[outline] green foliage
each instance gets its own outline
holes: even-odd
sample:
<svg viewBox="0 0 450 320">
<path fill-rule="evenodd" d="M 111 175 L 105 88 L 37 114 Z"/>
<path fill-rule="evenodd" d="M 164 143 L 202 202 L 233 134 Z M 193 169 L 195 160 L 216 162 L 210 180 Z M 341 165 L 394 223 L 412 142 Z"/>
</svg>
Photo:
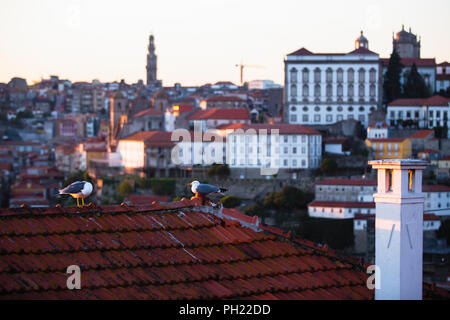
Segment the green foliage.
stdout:
<svg viewBox="0 0 450 320">
<path fill-rule="evenodd" d="M 326 244 L 335 249 L 343 249 L 353 245 L 354 241 L 353 228 L 353 219 L 338 220 L 332 219 L 326 219 L 308 218 L 301 222 L 296 232 L 298 236 L 315 242 Z"/>
<path fill-rule="evenodd" d="M 330 158 L 326 158 L 322 160 L 321 169 L 321 171 L 325 174 L 331 175 L 335 173 L 337 169 L 337 164 L 336 160 Z"/>
<path fill-rule="evenodd" d="M 175 194 L 176 184 L 176 179 L 170 178 L 151 178 L 151 182 L 150 182 L 152 190 L 158 195 L 165 195 L 169 196 Z"/>
<path fill-rule="evenodd" d="M 257 202 L 245 208 L 245 214 L 249 215 L 250 216 L 258 216 L 262 217 L 266 215 L 265 212 L 263 205 L 259 202 Z"/>
<path fill-rule="evenodd" d="M 301 190 L 295 187 L 291 186 L 285 186 L 278 192 L 272 192 L 266 195 L 264 202 L 264 207 L 270 209 L 281 209 L 289 211 L 296 209 L 305 209 L 308 202 L 312 201 L 312 197 L 310 194 L 306 194 Z"/>
<path fill-rule="evenodd" d="M 132 185 L 126 180 L 124 180 L 117 186 L 116 191 L 121 197 L 126 197 L 128 196 L 132 193 L 133 189 Z"/>
<path fill-rule="evenodd" d="M 225 197 L 220 200 L 220 201 L 226 209 L 227 208 L 233 208 L 237 207 L 241 205 L 242 201 L 239 197 L 233 196 L 225 196 Z"/>
<path fill-rule="evenodd" d="M 276 209 L 275 201 L 275 197 L 277 193 L 275 192 L 269 192 L 264 199 L 264 201 L 263 203 L 265 208 L 270 209 Z"/>
<path fill-rule="evenodd" d="M 209 167 L 206 173 L 208 177 L 212 178 L 210 177 L 227 178 L 230 174 L 230 170 L 228 164 L 213 164 L 213 165 Z"/>
<path fill-rule="evenodd" d="M 1 113 L 0 116 L 0 121 L 7 121 L 7 114 L 5 113 Z"/>
<path fill-rule="evenodd" d="M 426 98 L 430 96 L 430 91 L 421 75 L 418 73 L 417 68 L 415 64 L 413 64 L 409 73 L 408 74 L 403 88 L 404 96 L 408 98 Z"/>
<path fill-rule="evenodd" d="M 138 178 L 137 177 L 136 182 L 139 188 L 146 189 L 151 189 L 151 179 L 145 178 Z"/>
<path fill-rule="evenodd" d="M 450 246 L 450 219 L 447 219 L 442 222 L 440 227 L 438 231 L 437 232 L 437 237 L 443 239 L 441 238 L 446 239 L 447 243 L 447 246 Z"/>
<path fill-rule="evenodd" d="M 33 113 L 29 110 L 25 110 L 27 111 L 21 111 L 17 113 L 17 119 L 26 118 L 32 118 L 34 117 Z"/>
<path fill-rule="evenodd" d="M 386 98 L 388 103 L 396 99 L 400 98 L 402 94 L 401 89 L 400 79 L 403 67 L 405 67 L 401 63 L 401 59 L 397 52 L 394 50 L 392 53 L 389 61 L 389 65 L 386 72 L 384 82 L 384 89 L 386 94 Z"/>
</svg>

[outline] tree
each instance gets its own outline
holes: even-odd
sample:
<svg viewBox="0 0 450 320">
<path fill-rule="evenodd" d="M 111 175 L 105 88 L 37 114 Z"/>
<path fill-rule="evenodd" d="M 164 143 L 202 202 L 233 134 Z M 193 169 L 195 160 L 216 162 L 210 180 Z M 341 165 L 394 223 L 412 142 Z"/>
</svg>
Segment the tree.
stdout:
<svg viewBox="0 0 450 320">
<path fill-rule="evenodd" d="M 263 203 L 265 208 L 272 209 L 276 209 L 275 201 L 275 197 L 277 193 L 275 192 L 269 192 L 264 199 L 264 201 Z"/>
<path fill-rule="evenodd" d="M 446 239 L 448 247 L 450 244 L 450 219 L 447 219 L 443 221 L 437 233 L 438 238 L 442 238 Z"/>
<path fill-rule="evenodd" d="M 241 205 L 242 201 L 239 197 L 233 196 L 225 196 L 225 197 L 220 200 L 220 201 L 226 209 L 227 208 L 233 208 L 237 207 Z"/>
<path fill-rule="evenodd" d="M 387 103 L 388 103 L 396 99 L 400 98 L 402 94 L 401 89 L 400 79 L 403 67 L 405 67 L 401 63 L 401 59 L 395 49 L 394 50 L 391 55 L 388 66 L 383 85 L 386 96 Z"/>
<path fill-rule="evenodd" d="M 416 65 L 414 63 L 411 68 L 407 75 L 407 77 L 403 88 L 404 96 L 408 98 L 426 98 L 430 96 L 430 91 L 425 82 L 422 76 L 418 73 Z"/>
<path fill-rule="evenodd" d="M 208 177 L 213 178 L 211 177 L 216 177 L 224 179 L 230 175 L 230 170 L 228 165 L 226 164 L 213 164 L 213 165 L 209 167 L 206 173 Z"/>
<path fill-rule="evenodd" d="M 176 180 L 172 178 L 152 178 L 151 181 L 151 186 L 153 191 L 158 195 L 165 195 L 169 196 L 174 194 L 175 193 L 176 185 Z"/>
<path fill-rule="evenodd" d="M 245 213 L 250 216 L 265 216 L 264 208 L 262 204 L 259 202 L 255 202 L 255 203 L 245 208 Z"/>
<path fill-rule="evenodd" d="M 124 180 L 117 186 L 116 191 L 120 196 L 125 197 L 129 196 L 132 192 L 133 191 L 133 187 L 131 185 L 127 180 Z"/>
<path fill-rule="evenodd" d="M 329 174 L 327 175 L 333 174 L 336 172 L 337 168 L 337 163 L 335 159 L 327 158 L 326 158 L 322 160 L 321 169 L 321 171 L 325 174 Z"/>
</svg>

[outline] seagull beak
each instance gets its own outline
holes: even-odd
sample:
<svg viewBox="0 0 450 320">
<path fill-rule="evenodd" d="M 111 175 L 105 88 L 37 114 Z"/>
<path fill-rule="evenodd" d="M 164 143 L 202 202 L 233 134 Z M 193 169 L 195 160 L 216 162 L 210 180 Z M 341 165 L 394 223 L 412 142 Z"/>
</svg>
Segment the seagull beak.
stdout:
<svg viewBox="0 0 450 320">
<path fill-rule="evenodd" d="M 192 186 L 192 183 L 189 183 L 188 186 Z"/>
</svg>

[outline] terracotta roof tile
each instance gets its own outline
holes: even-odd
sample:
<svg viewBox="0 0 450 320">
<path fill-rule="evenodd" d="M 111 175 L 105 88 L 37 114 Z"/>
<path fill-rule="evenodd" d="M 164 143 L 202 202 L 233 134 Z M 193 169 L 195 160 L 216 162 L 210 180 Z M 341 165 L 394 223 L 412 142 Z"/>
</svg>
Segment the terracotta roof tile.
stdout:
<svg viewBox="0 0 450 320">
<path fill-rule="evenodd" d="M 253 229 L 242 226 L 237 218 L 243 218 L 243 213 L 225 210 L 223 219 L 217 209 L 198 206 L 196 201 L 183 200 L 171 204 L 171 209 L 162 209 L 158 205 L 133 206 L 90 206 L 82 209 L 72 208 L 26 208 L 0 210 L 0 299 L 251 299 L 372 299 L 374 294 L 365 287 L 366 274 L 364 270 L 342 258 L 307 241 L 291 238 L 289 234 L 275 228 Z M 82 290 L 66 290 L 66 267 L 74 264 L 79 265 L 82 271 Z M 255 220 L 248 216 L 241 221 L 252 224 Z M 227 213 L 236 220 L 227 220 Z"/>
</svg>

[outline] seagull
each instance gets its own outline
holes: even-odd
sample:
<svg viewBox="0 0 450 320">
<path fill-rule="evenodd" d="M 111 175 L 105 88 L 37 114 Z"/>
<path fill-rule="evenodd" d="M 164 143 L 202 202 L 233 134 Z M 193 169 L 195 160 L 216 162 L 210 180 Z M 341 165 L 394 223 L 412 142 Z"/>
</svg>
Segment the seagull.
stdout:
<svg viewBox="0 0 450 320">
<path fill-rule="evenodd" d="M 204 201 L 205 197 L 210 194 L 213 193 L 222 193 L 227 191 L 227 189 L 222 188 L 215 186 L 207 184 L 202 184 L 198 181 L 192 181 L 194 182 L 188 184 L 188 186 L 191 186 L 191 190 L 195 195 L 196 198 L 202 198 L 204 203 Z"/>
<path fill-rule="evenodd" d="M 79 200 L 81 197 L 82 201 L 82 206 L 84 206 L 84 198 L 88 197 L 92 192 L 93 191 L 93 187 L 91 183 L 86 181 L 78 181 L 71 184 L 65 188 L 60 190 L 59 189 L 59 194 L 67 194 L 72 196 L 72 197 L 77 199 L 77 207 L 79 207 Z"/>
</svg>

